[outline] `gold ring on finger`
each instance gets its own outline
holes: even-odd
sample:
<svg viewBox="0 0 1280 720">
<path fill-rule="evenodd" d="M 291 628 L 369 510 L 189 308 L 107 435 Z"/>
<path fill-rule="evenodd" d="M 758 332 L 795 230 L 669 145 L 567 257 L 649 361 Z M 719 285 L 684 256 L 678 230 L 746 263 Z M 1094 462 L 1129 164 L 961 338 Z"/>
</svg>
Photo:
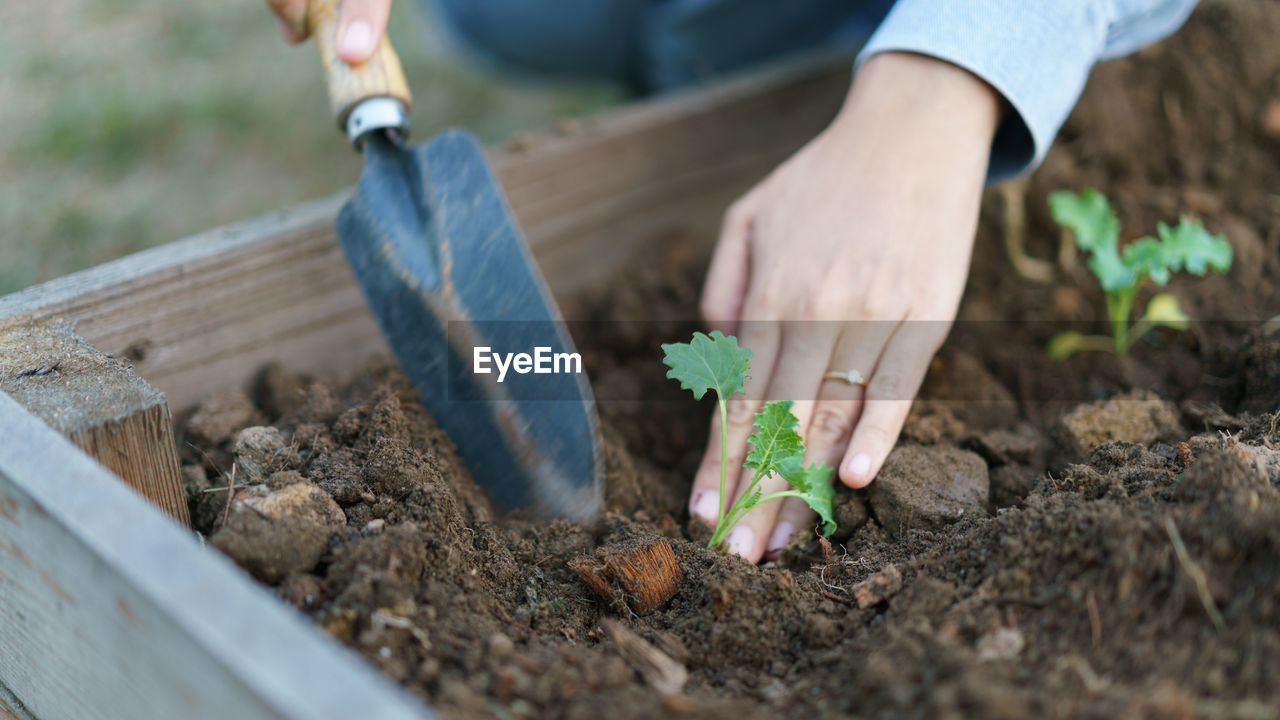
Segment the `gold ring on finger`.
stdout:
<svg viewBox="0 0 1280 720">
<path fill-rule="evenodd" d="M 852 385 L 867 386 L 868 382 L 861 373 L 861 372 L 855 369 L 850 369 L 845 371 L 827 371 L 823 376 L 823 380 L 840 380 Z"/>
</svg>

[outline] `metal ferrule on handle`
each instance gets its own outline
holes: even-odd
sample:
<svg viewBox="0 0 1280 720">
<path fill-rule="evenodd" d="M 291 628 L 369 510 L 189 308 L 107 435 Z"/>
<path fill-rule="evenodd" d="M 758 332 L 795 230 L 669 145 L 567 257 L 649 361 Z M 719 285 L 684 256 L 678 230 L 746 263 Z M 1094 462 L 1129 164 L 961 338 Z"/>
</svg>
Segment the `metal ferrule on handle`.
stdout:
<svg viewBox="0 0 1280 720">
<path fill-rule="evenodd" d="M 309 0 L 307 12 L 307 27 L 316 42 L 324 69 L 332 110 L 339 126 L 359 149 L 361 137 L 372 131 L 388 129 L 399 135 L 407 135 L 411 97 L 400 61 L 386 36 L 382 38 L 368 61 L 352 66 L 336 55 L 339 0 Z"/>
<path fill-rule="evenodd" d="M 345 125 L 345 131 L 348 137 L 358 149 L 361 145 L 361 140 L 369 131 L 386 130 L 402 136 L 407 136 L 409 127 L 409 115 L 404 103 L 395 98 L 385 97 L 375 97 L 361 102 L 349 112 Z"/>
</svg>

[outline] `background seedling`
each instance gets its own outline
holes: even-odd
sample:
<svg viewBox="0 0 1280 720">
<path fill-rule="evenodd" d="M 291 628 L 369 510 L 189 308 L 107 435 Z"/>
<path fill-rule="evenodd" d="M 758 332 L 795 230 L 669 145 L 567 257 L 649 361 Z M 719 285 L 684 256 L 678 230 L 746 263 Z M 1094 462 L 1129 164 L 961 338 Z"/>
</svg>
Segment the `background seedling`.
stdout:
<svg viewBox="0 0 1280 720">
<path fill-rule="evenodd" d="M 776 499 L 795 497 L 804 501 L 823 519 L 823 535 L 828 535 L 837 528 L 833 518 L 834 491 L 829 481 L 833 471 L 822 463 L 803 465 L 804 443 L 797 430 L 798 420 L 791 411 L 792 400 L 767 402 L 755 416 L 754 426 L 756 431 L 748 440 L 752 448 L 742 467 L 754 471 L 745 489 L 727 511 L 721 509 L 708 547 L 721 546 L 738 521 L 757 505 Z M 721 433 L 720 497 L 725 498 L 727 468 L 727 399 L 739 391 L 745 394 L 751 349 L 738 347 L 737 338 L 714 331 L 709 335 L 696 332 L 689 343 L 663 344 L 664 362 L 670 369 L 666 376 L 678 381 L 699 400 L 711 389 L 717 396 Z M 792 489 L 764 495 L 759 484 L 774 473 L 786 480 Z"/>
<path fill-rule="evenodd" d="M 1167 285 L 1173 272 L 1184 271 L 1199 276 L 1211 269 L 1224 273 L 1232 263 L 1232 248 L 1223 236 L 1210 234 L 1200 221 L 1182 217 L 1178 225 L 1171 227 L 1162 222 L 1157 225 L 1157 237 L 1145 236 L 1119 249 L 1120 224 L 1106 197 L 1090 187 L 1079 195 L 1063 190 L 1051 192 L 1048 199 L 1052 216 L 1057 223 L 1073 231 L 1077 246 L 1090 255 L 1088 266 L 1104 290 L 1112 334 L 1110 338 L 1069 331 L 1054 336 L 1047 345 L 1050 356 L 1060 360 L 1082 350 L 1110 351 L 1123 356 L 1134 343 L 1156 327 L 1185 330 L 1190 322 L 1171 293 L 1158 293 L 1147 302 L 1145 312 L 1135 324 L 1130 317 L 1137 294 L 1144 280 L 1149 279 L 1160 286 Z"/>
</svg>

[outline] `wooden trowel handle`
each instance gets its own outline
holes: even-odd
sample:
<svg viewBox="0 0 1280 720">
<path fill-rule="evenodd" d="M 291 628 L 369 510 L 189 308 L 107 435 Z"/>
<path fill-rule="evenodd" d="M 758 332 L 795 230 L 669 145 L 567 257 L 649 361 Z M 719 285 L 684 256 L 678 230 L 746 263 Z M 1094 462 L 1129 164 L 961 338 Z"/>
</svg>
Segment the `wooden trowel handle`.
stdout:
<svg viewBox="0 0 1280 720">
<path fill-rule="evenodd" d="M 309 0 L 307 12 L 307 28 L 318 46 L 325 74 L 332 108 L 340 129 L 352 134 L 347 124 L 349 115 L 361 102 L 374 98 L 391 98 L 402 103 L 406 118 L 411 104 L 411 96 L 400 61 L 385 33 L 370 60 L 353 66 L 339 58 L 336 51 L 336 39 L 339 0 Z"/>
</svg>

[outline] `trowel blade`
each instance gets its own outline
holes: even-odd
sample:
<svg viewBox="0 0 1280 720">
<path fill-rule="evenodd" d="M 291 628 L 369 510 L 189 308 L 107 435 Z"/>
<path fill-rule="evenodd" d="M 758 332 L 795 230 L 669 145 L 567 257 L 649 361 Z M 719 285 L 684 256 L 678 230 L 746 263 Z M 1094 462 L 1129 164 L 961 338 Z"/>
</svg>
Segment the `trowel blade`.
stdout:
<svg viewBox="0 0 1280 720">
<path fill-rule="evenodd" d="M 467 132 L 452 130 L 412 149 L 382 135 L 372 134 L 364 144 L 365 167 L 356 191 L 337 216 L 337 236 L 356 277 L 403 371 L 419 388 L 424 405 L 453 440 L 475 478 L 506 508 L 528 508 L 537 514 L 590 520 L 601 508 L 603 466 L 597 414 L 591 390 L 559 312 L 508 207 L 479 142 Z M 517 371 L 518 354 L 545 361 L 527 373 Z M 498 364 L 508 357 L 507 372 L 499 383 Z"/>
</svg>

